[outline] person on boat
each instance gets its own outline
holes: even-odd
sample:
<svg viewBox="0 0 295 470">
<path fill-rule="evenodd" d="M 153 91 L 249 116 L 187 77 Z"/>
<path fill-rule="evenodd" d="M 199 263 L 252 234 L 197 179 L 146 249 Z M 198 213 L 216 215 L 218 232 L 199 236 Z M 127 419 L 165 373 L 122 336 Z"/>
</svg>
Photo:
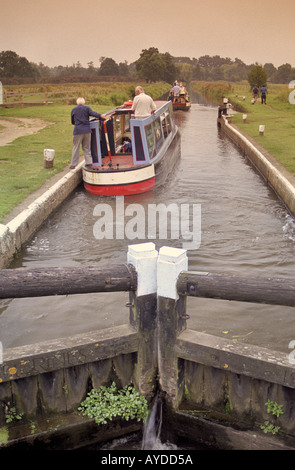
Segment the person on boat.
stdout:
<svg viewBox="0 0 295 470">
<path fill-rule="evenodd" d="M 173 90 L 173 94 L 174 96 L 178 96 L 181 88 L 180 87 L 177 81 L 174 82 Z"/>
<path fill-rule="evenodd" d="M 156 108 L 156 106 L 153 100 L 149 95 L 145 94 L 144 90 L 141 86 L 137 86 L 135 89 L 135 95 L 132 106 L 132 111 L 134 111 L 135 117 L 137 119 L 142 119 L 149 116 L 155 112 Z"/>
<path fill-rule="evenodd" d="M 89 120 L 90 116 L 100 119 L 104 120 L 105 118 L 103 115 L 94 111 L 89 107 L 85 105 L 85 99 L 82 97 L 80 97 L 76 100 L 77 106 L 71 110 L 71 121 L 74 126 L 73 137 L 73 142 L 72 157 L 70 167 L 70 169 L 74 169 L 77 165 L 79 161 L 80 153 L 80 146 L 82 145 L 83 152 L 86 166 L 92 166 L 91 145 L 91 132 Z"/>
</svg>

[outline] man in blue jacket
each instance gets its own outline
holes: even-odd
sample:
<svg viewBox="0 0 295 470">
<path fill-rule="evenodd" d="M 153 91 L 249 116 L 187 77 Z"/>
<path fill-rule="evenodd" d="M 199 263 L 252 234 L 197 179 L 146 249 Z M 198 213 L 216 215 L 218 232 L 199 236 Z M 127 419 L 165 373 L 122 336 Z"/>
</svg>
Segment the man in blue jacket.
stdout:
<svg viewBox="0 0 295 470">
<path fill-rule="evenodd" d="M 79 161 L 80 153 L 80 146 L 82 145 L 83 152 L 86 166 L 92 166 L 91 147 L 91 130 L 89 120 L 89 116 L 95 117 L 101 119 L 106 119 L 103 115 L 95 112 L 89 107 L 85 105 L 85 98 L 79 97 L 76 102 L 77 106 L 71 110 L 71 121 L 74 126 L 73 137 L 73 146 L 71 163 L 70 165 L 70 169 L 74 169 L 77 165 Z"/>
</svg>

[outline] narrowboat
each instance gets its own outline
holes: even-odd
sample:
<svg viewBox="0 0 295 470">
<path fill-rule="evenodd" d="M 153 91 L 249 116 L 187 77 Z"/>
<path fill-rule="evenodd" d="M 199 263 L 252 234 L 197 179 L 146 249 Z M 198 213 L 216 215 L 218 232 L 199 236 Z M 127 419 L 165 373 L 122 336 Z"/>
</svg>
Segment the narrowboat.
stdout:
<svg viewBox="0 0 295 470">
<path fill-rule="evenodd" d="M 168 176 L 173 170 L 180 157 L 180 132 L 173 119 L 173 110 L 171 101 L 155 101 L 157 109 L 154 114 L 142 119 L 135 119 L 131 111 L 132 100 L 104 114 L 107 120 L 101 121 L 94 119 L 90 121 L 91 133 L 91 142 L 92 166 L 83 166 L 82 170 L 84 187 L 89 193 L 108 196 L 127 195 L 132 195 L 146 192 L 165 182 Z"/>
<path fill-rule="evenodd" d="M 189 99 L 188 95 L 179 95 L 177 96 L 173 96 L 172 99 L 173 110 L 180 110 L 187 111 L 190 109 L 191 105 L 190 99 Z"/>
</svg>

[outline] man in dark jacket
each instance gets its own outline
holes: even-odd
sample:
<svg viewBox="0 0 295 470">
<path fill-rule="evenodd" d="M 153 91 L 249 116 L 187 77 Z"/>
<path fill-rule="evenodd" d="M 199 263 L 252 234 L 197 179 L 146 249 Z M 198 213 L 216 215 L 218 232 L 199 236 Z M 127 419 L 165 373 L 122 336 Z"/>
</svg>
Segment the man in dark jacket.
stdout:
<svg viewBox="0 0 295 470">
<path fill-rule="evenodd" d="M 91 130 L 89 120 L 89 116 L 95 117 L 101 119 L 106 119 L 103 115 L 95 112 L 89 107 L 85 105 L 85 99 L 81 97 L 76 100 L 77 106 L 71 110 L 71 121 L 74 126 L 73 137 L 73 144 L 72 157 L 70 167 L 72 170 L 76 167 L 79 161 L 80 153 L 80 146 L 82 145 L 83 152 L 86 166 L 92 166 L 91 147 Z"/>
</svg>

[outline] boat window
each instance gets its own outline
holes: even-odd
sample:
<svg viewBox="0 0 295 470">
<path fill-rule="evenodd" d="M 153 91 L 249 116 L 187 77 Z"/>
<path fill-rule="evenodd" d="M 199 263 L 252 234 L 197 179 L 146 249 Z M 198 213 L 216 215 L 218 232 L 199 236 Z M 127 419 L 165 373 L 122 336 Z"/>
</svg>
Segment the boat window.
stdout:
<svg viewBox="0 0 295 470">
<path fill-rule="evenodd" d="M 125 122 L 124 131 L 126 132 L 130 131 L 130 114 L 126 114 L 125 116 L 124 114 Z"/>
<path fill-rule="evenodd" d="M 155 147 L 155 138 L 152 124 L 148 124 L 150 125 L 145 126 L 145 131 L 147 144 L 150 160 L 153 156 Z"/>
<path fill-rule="evenodd" d="M 142 140 L 141 136 L 141 132 L 140 127 L 136 126 L 134 128 L 135 149 L 135 153 L 136 161 L 145 161 L 145 157 Z"/>
<path fill-rule="evenodd" d="M 152 123 L 146 126 L 145 125 L 145 130 L 148 149 L 149 155 L 150 160 L 153 159 L 160 149 L 164 139 L 163 137 L 162 128 L 160 121 L 160 117 Z"/>
<path fill-rule="evenodd" d="M 171 125 L 171 118 L 169 113 L 167 112 L 165 117 L 167 129 L 168 134 L 171 133 L 172 130 Z"/>
<path fill-rule="evenodd" d="M 159 118 L 155 120 L 153 124 L 155 137 L 156 149 L 156 153 L 158 152 L 163 142 L 163 138 L 162 129 L 160 122 L 160 118 Z"/>
<path fill-rule="evenodd" d="M 123 116 L 116 116 L 114 121 L 115 135 L 115 140 L 118 140 L 119 138 L 122 134 L 122 128 L 121 117 Z"/>
</svg>

